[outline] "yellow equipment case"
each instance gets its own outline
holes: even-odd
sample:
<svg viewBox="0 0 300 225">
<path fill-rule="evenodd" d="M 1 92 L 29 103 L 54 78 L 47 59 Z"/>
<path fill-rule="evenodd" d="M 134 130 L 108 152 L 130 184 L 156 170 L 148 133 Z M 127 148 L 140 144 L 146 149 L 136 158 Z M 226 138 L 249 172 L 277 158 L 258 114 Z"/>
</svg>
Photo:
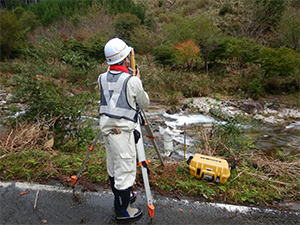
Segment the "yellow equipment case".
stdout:
<svg viewBox="0 0 300 225">
<path fill-rule="evenodd" d="M 209 181 L 211 181 L 224 184 L 230 176 L 230 170 L 228 162 L 226 160 L 199 154 L 195 154 L 194 156 L 191 156 L 187 162 L 189 165 L 190 170 L 190 174 L 196 176 L 194 177 L 200 178 L 204 177 L 205 178 Z"/>
</svg>

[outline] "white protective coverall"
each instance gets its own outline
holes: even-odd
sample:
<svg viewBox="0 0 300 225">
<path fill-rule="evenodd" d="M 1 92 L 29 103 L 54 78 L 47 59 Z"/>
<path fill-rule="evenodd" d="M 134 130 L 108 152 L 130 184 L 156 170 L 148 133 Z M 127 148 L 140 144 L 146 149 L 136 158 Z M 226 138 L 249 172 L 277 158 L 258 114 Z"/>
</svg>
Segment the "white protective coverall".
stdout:
<svg viewBox="0 0 300 225">
<path fill-rule="evenodd" d="M 166 152 L 167 155 L 169 155 L 172 150 L 173 152 L 174 147 L 173 143 L 173 139 L 176 135 L 177 136 L 182 133 L 182 131 L 174 129 L 170 129 L 169 126 L 163 131 L 164 139 L 164 148 Z"/>
<path fill-rule="evenodd" d="M 105 143 L 107 156 L 107 170 L 110 177 L 114 177 L 115 183 L 115 188 L 119 190 L 124 190 L 132 186 L 133 186 L 136 176 L 136 148 L 135 144 L 133 131 L 136 129 L 137 123 L 127 119 L 121 118 L 121 119 L 109 117 L 105 115 L 100 115 L 100 129 L 103 134 L 103 139 Z M 130 106 L 135 109 L 139 106 L 139 108 L 144 108 L 148 107 L 149 103 L 149 99 L 148 94 L 144 91 L 143 86 L 141 81 L 138 77 L 132 76 L 128 81 L 126 90 L 127 96 L 127 100 Z M 110 133 L 113 128 L 118 128 L 121 133 L 116 135 Z M 108 72 L 112 73 L 110 74 L 120 75 L 120 72 L 112 70 Z M 100 86 L 100 74 L 98 81 Z"/>
</svg>

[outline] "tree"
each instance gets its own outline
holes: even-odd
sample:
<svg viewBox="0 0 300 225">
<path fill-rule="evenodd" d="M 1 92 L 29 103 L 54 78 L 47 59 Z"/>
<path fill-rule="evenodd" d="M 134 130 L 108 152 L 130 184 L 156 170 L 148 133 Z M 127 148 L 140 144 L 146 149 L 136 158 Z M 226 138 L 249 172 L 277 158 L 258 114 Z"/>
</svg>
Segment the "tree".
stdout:
<svg viewBox="0 0 300 225">
<path fill-rule="evenodd" d="M 17 19 L 21 19 L 20 18 L 25 11 L 24 8 L 20 7 L 16 7 L 13 12 L 17 17 Z"/>
<path fill-rule="evenodd" d="M 140 26 L 141 22 L 141 21 L 136 15 L 128 13 L 123 13 L 125 14 L 120 14 L 116 16 L 114 24 L 115 29 L 117 36 L 121 38 L 121 39 L 125 39 L 125 40 L 130 38 L 134 31 L 134 29 L 138 28 Z"/>
<path fill-rule="evenodd" d="M 180 62 L 184 64 L 186 63 L 189 69 L 192 65 L 193 61 L 200 57 L 199 56 L 200 48 L 190 39 L 182 43 L 180 43 L 174 46 L 173 47 L 172 49 L 176 51 L 175 55 L 179 61 Z"/>
<path fill-rule="evenodd" d="M 196 35 L 194 38 L 195 43 L 196 43 L 200 46 L 201 50 L 205 63 L 205 68 L 207 73 L 208 73 L 208 69 L 209 57 L 211 53 L 217 45 L 217 41 L 220 33 L 219 28 L 214 24 L 213 20 L 208 17 L 204 15 L 199 15 L 192 23 L 192 29 L 195 31 Z"/>
<path fill-rule="evenodd" d="M 154 60 L 160 64 L 161 64 L 165 67 L 167 65 L 172 65 L 175 61 L 175 57 L 174 52 L 170 46 L 166 45 L 161 45 L 154 48 L 153 51 Z"/>
<path fill-rule="evenodd" d="M 108 7 L 108 10 L 110 14 L 114 15 L 118 14 L 122 14 L 127 13 L 136 15 L 140 20 L 142 24 L 143 22 L 144 24 L 145 14 L 145 6 L 142 1 L 124 0 L 104 0 L 102 5 Z"/>
<path fill-rule="evenodd" d="M 158 34 L 144 27 L 139 27 L 135 29 L 134 30 L 134 35 L 131 36 L 131 40 L 135 49 L 136 52 L 140 54 L 146 55 L 146 56 L 148 60 L 148 55 L 150 55 L 152 53 L 155 46 L 159 46 L 162 41 L 162 37 Z"/>
<path fill-rule="evenodd" d="M 213 20 L 208 17 L 204 15 L 200 15 L 195 18 L 193 17 L 188 17 L 182 18 L 178 16 L 174 20 L 174 21 L 166 26 L 165 33 L 167 40 L 174 44 L 181 43 L 185 42 L 185 41 L 190 39 L 194 41 L 201 49 L 202 56 L 204 57 L 206 71 L 208 72 L 208 63 L 209 55 L 216 46 L 216 41 L 218 37 L 219 30 L 214 24 Z"/>
<path fill-rule="evenodd" d="M 241 38 L 229 37 L 231 36 L 224 38 L 223 37 L 222 41 L 216 49 L 217 54 L 216 57 L 220 59 L 228 59 L 233 61 L 238 64 L 237 65 L 240 72 L 241 77 L 243 76 L 244 70 L 247 65 L 247 64 L 251 63 L 257 58 L 260 48 L 254 39 Z"/>
<path fill-rule="evenodd" d="M 300 15 L 298 10 L 290 8 L 289 10 L 286 10 L 283 16 L 279 26 L 279 31 L 282 37 L 282 39 L 285 45 L 294 49 L 299 49 L 300 47 Z"/>
<path fill-rule="evenodd" d="M 20 49 L 20 48 L 23 43 L 24 33 L 23 34 L 21 25 L 17 19 L 16 15 L 15 15 L 11 13 L 7 10 L 0 10 L 0 38 L 1 56 L 1 60 L 5 59 L 10 59 L 12 55 L 12 52 Z"/>
<path fill-rule="evenodd" d="M 267 36 L 266 34 L 272 32 L 273 28 L 276 28 L 280 20 L 285 9 L 286 3 L 288 1 L 282 0 L 249 0 L 245 1 L 239 1 L 236 10 L 238 13 L 234 16 L 231 17 L 231 21 L 227 21 L 225 27 L 227 25 L 226 32 L 232 36 L 237 37 L 244 37 L 257 40 L 261 40 L 266 42 L 266 38 L 270 38 L 271 35 Z"/>
<path fill-rule="evenodd" d="M 21 16 L 19 20 L 20 24 L 21 24 L 22 28 L 26 33 L 31 31 L 35 28 L 40 25 L 40 21 L 39 21 L 34 13 L 30 11 L 25 11 Z"/>
<path fill-rule="evenodd" d="M 258 61 L 256 61 L 260 64 L 261 68 L 264 72 L 264 77 L 268 77 L 269 78 L 275 76 L 287 77 L 290 76 L 298 76 L 297 71 L 299 71 L 300 65 L 300 54 L 294 50 L 284 47 L 277 49 L 275 49 L 264 47 L 260 50 Z"/>
<path fill-rule="evenodd" d="M 289 48 L 283 47 L 275 49 L 265 47 L 261 49 L 257 62 L 260 66 L 263 75 L 261 81 L 264 85 L 264 88 L 267 92 L 275 94 L 279 94 L 284 91 L 285 92 L 293 93 L 294 92 L 299 92 L 300 85 L 299 80 L 300 57 L 300 53 L 295 50 Z"/>
</svg>

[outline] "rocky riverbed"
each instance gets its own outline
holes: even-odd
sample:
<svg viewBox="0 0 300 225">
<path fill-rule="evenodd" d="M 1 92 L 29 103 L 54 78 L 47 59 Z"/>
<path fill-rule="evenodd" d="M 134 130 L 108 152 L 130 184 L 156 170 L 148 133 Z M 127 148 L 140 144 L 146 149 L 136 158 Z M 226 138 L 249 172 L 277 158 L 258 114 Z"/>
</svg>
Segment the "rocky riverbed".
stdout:
<svg viewBox="0 0 300 225">
<path fill-rule="evenodd" d="M 260 122 L 275 125 L 287 125 L 294 122 L 296 123 L 300 121 L 300 106 L 297 108 L 290 108 L 282 106 L 278 103 L 262 102 L 258 101 L 244 100 L 232 101 L 234 100 L 228 100 L 218 101 L 215 99 L 207 97 L 201 97 L 199 98 L 188 98 L 181 101 L 181 104 L 188 106 L 190 109 L 198 111 L 204 114 L 210 114 L 212 106 L 217 110 L 218 110 L 224 115 L 230 118 L 239 115 L 243 115 L 248 117 L 252 117 Z M 300 123 L 299 128 L 300 130 Z"/>
<path fill-rule="evenodd" d="M 300 151 L 300 107 L 291 108 L 272 102 L 252 101 L 248 99 L 234 100 L 227 99 L 223 100 L 219 100 L 207 97 L 200 97 L 198 98 L 188 98 L 184 99 L 175 106 L 166 105 L 156 100 L 152 100 L 149 108 L 146 112 L 149 116 L 150 121 L 153 125 L 153 129 L 157 131 L 158 136 L 161 136 L 159 132 L 159 126 L 165 125 L 164 122 L 169 119 L 165 117 L 161 114 L 166 113 L 170 115 L 182 112 L 183 109 L 185 115 L 192 114 L 197 114 L 207 116 L 212 116 L 213 112 L 228 118 L 232 118 L 238 115 L 242 115 L 257 120 L 260 124 L 264 124 L 266 128 L 265 130 L 260 130 L 258 136 L 256 133 L 258 147 L 270 151 L 275 148 L 281 149 L 290 152 L 292 150 Z M 0 87 L 0 109 L 4 112 L 11 112 L 11 116 L 15 117 L 25 112 L 24 105 L 20 104 L 12 104 L 8 102 L 12 95 Z M 209 123 L 205 125 L 211 124 L 211 121 L 202 122 L 199 123 Z M 6 128 L 0 125 L 0 130 Z M 187 129 L 195 129 L 195 126 L 191 127 Z M 95 127 L 98 127 L 98 122 L 96 122 Z M 151 115 L 151 112 L 154 112 L 155 116 Z M 14 111 L 10 110 L 14 107 Z M 213 118 L 208 118 L 209 120 Z"/>
</svg>

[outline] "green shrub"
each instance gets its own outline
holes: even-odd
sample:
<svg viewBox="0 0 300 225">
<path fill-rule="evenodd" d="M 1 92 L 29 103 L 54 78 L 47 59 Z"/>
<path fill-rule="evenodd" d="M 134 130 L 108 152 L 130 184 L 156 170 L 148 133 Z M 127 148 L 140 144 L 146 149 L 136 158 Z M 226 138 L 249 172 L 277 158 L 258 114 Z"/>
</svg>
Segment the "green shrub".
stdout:
<svg viewBox="0 0 300 225">
<path fill-rule="evenodd" d="M 32 11 L 38 18 L 43 24 L 45 26 L 49 25 L 55 21 L 61 20 L 64 17 L 69 17 L 84 10 L 87 6 L 91 5 L 93 1 L 87 0 L 74 0 L 70 1 L 66 0 L 44 0 L 34 4 L 29 4 L 26 9 Z"/>
<path fill-rule="evenodd" d="M 137 16 L 143 25 L 145 18 L 145 14 L 146 8 L 142 1 L 124 0 L 103 0 L 103 5 L 108 8 L 109 13 L 113 15 L 126 13 L 133 14 Z"/>
<path fill-rule="evenodd" d="M 141 21 L 136 15 L 128 13 L 123 13 L 125 14 L 120 14 L 116 16 L 114 23 L 114 26 L 116 33 L 117 36 L 122 39 L 129 39 L 130 37 L 133 33 L 134 29 L 137 29 L 139 26 L 141 22 Z"/>
<path fill-rule="evenodd" d="M 259 55 L 258 62 L 256 63 L 260 64 L 262 71 L 263 69 L 264 75 L 265 77 L 280 76 L 284 77 L 293 76 L 297 76 L 297 72 L 299 71 L 300 61 L 300 56 L 299 52 L 295 51 L 295 50 L 284 47 L 277 49 L 269 48 L 265 47 L 260 50 Z"/>
<path fill-rule="evenodd" d="M 16 7 L 13 12 L 16 16 L 18 20 L 19 18 L 20 20 L 20 18 L 25 11 L 25 9 L 21 7 Z"/>
<path fill-rule="evenodd" d="M 263 84 L 262 84 L 260 79 L 258 78 L 253 79 L 250 83 L 250 88 L 249 92 L 255 97 L 261 96 L 264 90 Z"/>
<path fill-rule="evenodd" d="M 97 40 L 91 44 L 90 49 L 89 56 L 94 59 L 101 63 L 105 62 L 106 60 L 104 52 L 104 48 L 107 41 L 103 39 L 99 39 Z"/>
<path fill-rule="evenodd" d="M 91 93 L 87 92 L 78 93 L 78 87 L 74 87 L 73 84 L 78 84 L 87 82 L 88 73 L 92 73 L 96 65 L 94 61 L 85 59 L 83 54 L 69 48 L 75 40 L 71 38 L 67 40 L 58 36 L 54 33 L 51 38 L 43 37 L 40 43 L 40 47 L 36 48 L 28 49 L 27 54 L 28 63 L 28 68 L 24 68 L 22 72 L 14 77 L 12 84 L 15 88 L 13 95 L 12 101 L 25 103 L 26 107 L 26 112 L 22 118 L 28 121 L 38 121 L 42 120 L 49 121 L 49 128 L 54 132 L 54 147 L 57 148 L 61 147 L 65 152 L 74 149 L 74 146 L 80 147 L 82 131 L 84 124 L 80 123 L 82 113 L 86 113 L 91 105 L 95 96 Z M 53 59 L 50 63 L 49 59 L 49 55 Z"/>
<path fill-rule="evenodd" d="M 172 65 L 175 61 L 175 57 L 174 50 L 172 50 L 172 48 L 167 45 L 161 45 L 154 48 L 153 51 L 154 60 L 158 63 L 164 66 L 168 66 Z"/>
<path fill-rule="evenodd" d="M 0 53 L 1 60 L 13 58 L 18 52 L 20 52 L 23 47 L 24 43 L 24 32 L 22 31 L 22 27 L 15 14 L 10 13 L 8 10 L 4 10 L 0 9 L 0 45 L 1 55 Z"/>
<path fill-rule="evenodd" d="M 233 9 L 230 3 L 226 2 L 220 9 L 219 11 L 219 15 L 222 16 L 223 16 L 227 13 L 231 14 L 233 13 Z"/>
<path fill-rule="evenodd" d="M 19 19 L 20 24 L 21 24 L 23 29 L 26 33 L 29 32 L 33 31 L 34 29 L 35 28 L 41 24 L 34 13 L 30 11 L 25 11 Z"/>
</svg>

